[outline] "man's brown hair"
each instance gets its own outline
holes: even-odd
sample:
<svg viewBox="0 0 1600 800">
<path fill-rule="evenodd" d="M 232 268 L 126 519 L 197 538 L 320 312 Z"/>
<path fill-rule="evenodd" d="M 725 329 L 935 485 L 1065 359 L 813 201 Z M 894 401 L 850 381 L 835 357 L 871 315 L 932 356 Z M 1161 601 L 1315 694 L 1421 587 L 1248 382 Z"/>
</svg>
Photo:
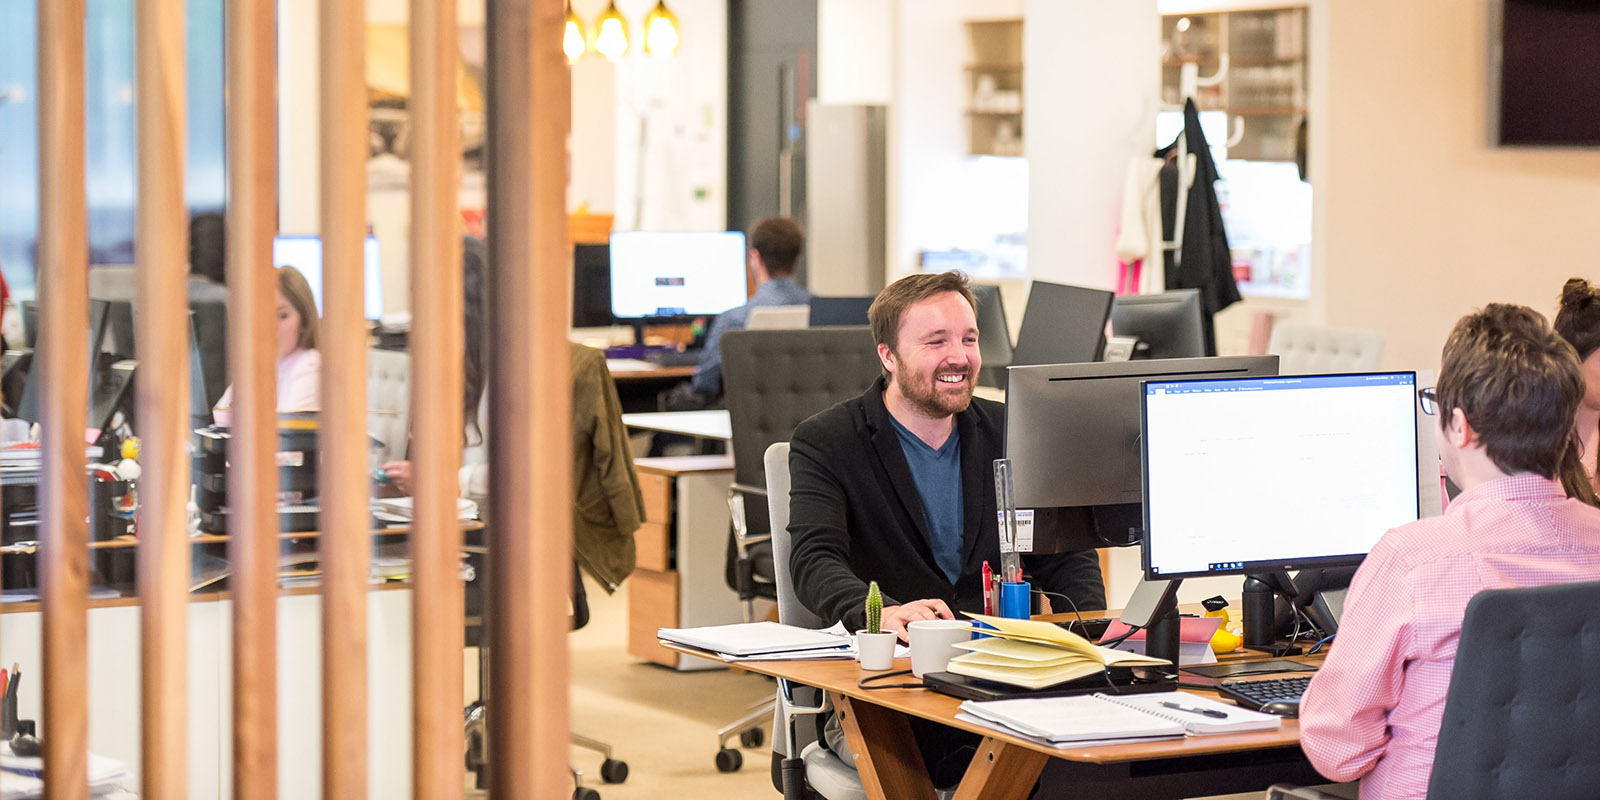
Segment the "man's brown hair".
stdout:
<svg viewBox="0 0 1600 800">
<path fill-rule="evenodd" d="M 762 263 L 771 277 L 789 277 L 793 275 L 798 260 L 803 251 L 804 234 L 799 225 L 790 218 L 779 216 L 761 218 L 752 226 L 749 236 L 749 247 L 760 255 Z"/>
<path fill-rule="evenodd" d="M 1492 303 L 1480 311 L 1461 318 L 1445 343 L 1437 393 L 1441 427 L 1447 427 L 1454 408 L 1460 408 L 1483 444 L 1488 457 L 1504 473 L 1528 472 L 1554 479 L 1572 436 L 1575 411 L 1585 391 L 1581 365 L 1573 348 L 1551 329 L 1542 315 L 1524 306 Z"/>
<path fill-rule="evenodd" d="M 939 273 L 917 273 L 901 278 L 881 291 L 868 309 L 869 322 L 876 344 L 886 344 L 896 353 L 898 328 L 905 311 L 913 305 L 945 292 L 958 292 L 976 312 L 976 300 L 971 291 L 968 277 L 959 270 Z"/>
</svg>

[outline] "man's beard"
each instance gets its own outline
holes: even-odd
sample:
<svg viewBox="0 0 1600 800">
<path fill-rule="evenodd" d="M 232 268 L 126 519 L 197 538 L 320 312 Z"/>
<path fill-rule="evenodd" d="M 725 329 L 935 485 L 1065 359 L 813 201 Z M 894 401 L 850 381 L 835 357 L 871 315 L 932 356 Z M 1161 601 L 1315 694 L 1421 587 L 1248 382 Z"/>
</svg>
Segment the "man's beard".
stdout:
<svg viewBox="0 0 1600 800">
<path fill-rule="evenodd" d="M 904 371 L 895 373 L 894 379 L 901 394 L 919 413 L 932 418 L 940 418 L 964 411 L 970 404 L 974 386 L 971 368 L 942 370 L 929 377 L 921 375 L 909 375 Z M 963 391 L 958 395 L 939 391 L 938 375 L 961 374 L 967 376 Z"/>
</svg>

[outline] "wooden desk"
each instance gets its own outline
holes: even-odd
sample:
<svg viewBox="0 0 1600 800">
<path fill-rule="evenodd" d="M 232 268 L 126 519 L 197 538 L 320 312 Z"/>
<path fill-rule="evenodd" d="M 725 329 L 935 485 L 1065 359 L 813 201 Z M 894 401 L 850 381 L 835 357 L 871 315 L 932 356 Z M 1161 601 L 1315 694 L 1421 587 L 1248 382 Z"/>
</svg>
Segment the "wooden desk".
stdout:
<svg viewBox="0 0 1600 800">
<path fill-rule="evenodd" d="M 1277 781 L 1305 784 L 1323 783 L 1299 748 L 1298 720 L 1286 719 L 1279 730 L 1189 737 L 1179 739 L 1088 747 L 1055 748 L 954 718 L 961 699 L 922 689 L 862 690 L 856 683 L 865 674 L 854 661 L 791 661 L 787 662 L 739 662 L 736 667 L 822 689 L 832 695 L 869 798 L 934 800 L 934 791 L 909 726 L 909 717 L 919 717 L 981 735 L 982 741 L 958 789 L 956 800 L 1027 798 L 1044 772 L 1044 785 L 1071 790 L 1063 796 L 1093 797 L 1097 800 L 1183 798 L 1244 791 L 1261 791 Z M 680 653 L 705 656 L 703 652 L 664 643 L 660 646 Z M 897 659 L 896 669 L 909 669 L 909 659 Z"/>
<path fill-rule="evenodd" d="M 728 441 L 732 438 L 731 419 L 728 411 L 723 409 L 643 413 L 626 413 L 622 415 L 624 425 L 633 428 L 679 434 L 698 438 Z"/>
<path fill-rule="evenodd" d="M 658 410 L 657 399 L 658 394 L 691 377 L 695 369 L 694 365 L 672 366 L 663 366 L 636 359 L 608 359 L 608 367 L 615 382 L 624 412 L 652 412 Z"/>
</svg>

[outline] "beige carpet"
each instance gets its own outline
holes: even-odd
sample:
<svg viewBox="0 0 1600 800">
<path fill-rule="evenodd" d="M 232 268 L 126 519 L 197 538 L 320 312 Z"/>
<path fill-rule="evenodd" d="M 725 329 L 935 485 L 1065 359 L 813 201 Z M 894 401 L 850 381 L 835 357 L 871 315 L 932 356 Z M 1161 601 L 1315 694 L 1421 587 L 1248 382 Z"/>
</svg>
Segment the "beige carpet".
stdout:
<svg viewBox="0 0 1600 800">
<path fill-rule="evenodd" d="M 572 763 L 584 772 L 585 785 L 598 790 L 602 800 L 661 800 L 665 798 L 694 798 L 698 800 L 742 800 L 779 797 L 770 782 L 769 746 L 743 751 L 745 767 L 736 773 L 718 773 L 714 761 L 717 750 L 716 730 L 744 713 L 750 703 L 772 696 L 773 684 L 758 676 L 726 670 L 679 672 L 639 662 L 626 653 L 626 587 L 609 597 L 592 583 L 587 584 L 592 619 L 584 629 L 571 633 L 571 718 L 576 731 L 613 745 L 614 757 L 628 763 L 629 774 L 622 784 L 602 784 L 599 773 L 602 756 L 591 751 L 573 747 Z M 484 797 L 482 792 L 469 792 L 468 797 Z"/>
</svg>

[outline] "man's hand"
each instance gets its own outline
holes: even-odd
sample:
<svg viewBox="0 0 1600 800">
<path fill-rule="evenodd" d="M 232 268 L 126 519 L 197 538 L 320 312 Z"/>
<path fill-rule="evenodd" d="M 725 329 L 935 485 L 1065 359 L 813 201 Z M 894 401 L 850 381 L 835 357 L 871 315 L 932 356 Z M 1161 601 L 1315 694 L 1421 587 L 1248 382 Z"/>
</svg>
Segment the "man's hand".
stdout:
<svg viewBox="0 0 1600 800">
<path fill-rule="evenodd" d="M 907 624 L 916 620 L 954 619 L 953 614 L 942 599 L 922 599 L 895 606 L 887 606 L 883 608 L 881 626 L 883 630 L 895 632 L 901 641 L 909 643 Z"/>
</svg>

